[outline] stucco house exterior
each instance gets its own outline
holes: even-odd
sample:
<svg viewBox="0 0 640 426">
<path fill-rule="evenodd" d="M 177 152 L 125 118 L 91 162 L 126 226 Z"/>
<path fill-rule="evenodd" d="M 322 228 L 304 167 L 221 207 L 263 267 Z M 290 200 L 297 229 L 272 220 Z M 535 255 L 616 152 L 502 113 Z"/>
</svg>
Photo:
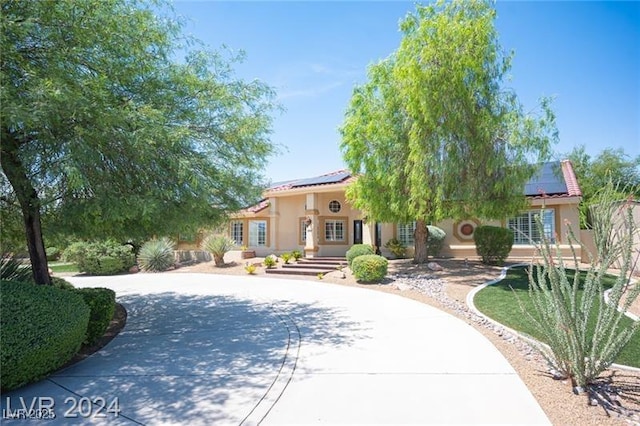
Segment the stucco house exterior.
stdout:
<svg viewBox="0 0 640 426">
<path fill-rule="evenodd" d="M 412 249 L 414 223 L 405 224 L 377 223 L 369 221 L 345 199 L 345 189 L 357 178 L 344 169 L 321 176 L 276 183 L 265 190 L 261 202 L 234 215 L 228 226 L 229 236 L 239 245 L 255 251 L 259 257 L 298 249 L 308 257 L 343 256 L 353 244 L 363 243 L 378 246 L 385 255 L 384 245 L 390 238 L 396 238 Z M 544 163 L 536 175 L 525 186 L 524 191 L 532 208 L 515 217 L 499 221 L 482 221 L 477 219 L 458 221 L 448 220 L 436 224 L 447 233 L 441 256 L 476 259 L 473 231 L 479 224 L 490 224 L 511 228 L 517 232 L 510 259 L 531 258 L 535 249 L 529 240 L 538 238 L 534 223 L 534 216 L 545 205 L 544 223 L 546 235 L 557 238 L 563 253 L 571 254 L 565 235 L 569 224 L 574 224 L 579 239 L 579 220 L 578 205 L 581 199 L 581 192 L 570 161 Z M 574 246 L 580 257 L 580 246 Z"/>
</svg>

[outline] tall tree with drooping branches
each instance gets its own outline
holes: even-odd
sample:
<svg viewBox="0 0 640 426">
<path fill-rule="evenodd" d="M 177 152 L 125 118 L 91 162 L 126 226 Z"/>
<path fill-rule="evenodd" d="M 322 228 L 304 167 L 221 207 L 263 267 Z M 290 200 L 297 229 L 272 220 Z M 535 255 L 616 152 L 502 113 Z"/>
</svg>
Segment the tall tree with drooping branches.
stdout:
<svg viewBox="0 0 640 426">
<path fill-rule="evenodd" d="M 40 284 L 50 283 L 43 239 L 42 217 L 51 226 L 82 237 L 148 238 L 152 234 L 164 235 L 219 222 L 226 214 L 254 201 L 260 195 L 263 166 L 275 149 L 269 138 L 274 102 L 273 89 L 258 81 L 243 81 L 234 76 L 233 65 L 242 56 L 194 49 L 200 45 L 181 36 L 181 26 L 161 2 L 126 0 L 2 1 L 0 74 L 1 92 L 1 203 L 21 211 L 35 281 Z"/>
<path fill-rule="evenodd" d="M 355 88 L 341 129 L 343 157 L 349 169 L 359 177 L 348 190 L 348 198 L 372 220 L 386 222 L 403 222 L 416 221 L 414 262 L 421 263 L 427 260 L 427 225 L 448 218 L 504 218 L 527 206 L 522 187 L 536 170 L 538 164 L 549 158 L 552 145 L 557 138 L 555 119 L 548 99 L 542 99 L 539 114 L 525 114 L 514 92 L 503 85 L 511 64 L 512 54 L 505 54 L 500 45 L 494 23 L 496 13 L 491 2 L 482 0 L 442 2 L 427 6 L 419 6 L 400 23 L 403 36 L 400 47 L 387 58 L 368 69 L 368 82 Z"/>
</svg>

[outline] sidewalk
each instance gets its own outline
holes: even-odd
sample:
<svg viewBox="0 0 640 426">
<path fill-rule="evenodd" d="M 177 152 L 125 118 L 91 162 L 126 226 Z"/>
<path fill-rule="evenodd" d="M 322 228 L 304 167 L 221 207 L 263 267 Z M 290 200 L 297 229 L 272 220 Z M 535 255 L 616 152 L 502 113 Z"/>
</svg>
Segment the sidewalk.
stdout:
<svg viewBox="0 0 640 426">
<path fill-rule="evenodd" d="M 20 396 L 28 405 L 34 397 L 54 398 L 56 419 L 46 424 L 187 424 L 191 425 L 238 424 L 550 424 L 538 404 L 507 361 L 483 336 L 462 321 L 436 309 L 408 299 L 382 293 L 312 281 L 204 274 L 138 274 L 113 277 L 76 277 L 69 279 L 75 286 L 105 286 L 114 289 L 128 312 L 127 326 L 105 349 L 44 381 L 3 395 L 2 408 L 6 410 L 8 397 L 12 410 L 20 406 Z M 91 407 L 83 397 L 101 398 Z M 79 417 L 65 419 L 66 411 Z M 6 424 L 30 424 L 22 420 Z M 114 400 L 120 411 L 116 418 Z"/>
</svg>

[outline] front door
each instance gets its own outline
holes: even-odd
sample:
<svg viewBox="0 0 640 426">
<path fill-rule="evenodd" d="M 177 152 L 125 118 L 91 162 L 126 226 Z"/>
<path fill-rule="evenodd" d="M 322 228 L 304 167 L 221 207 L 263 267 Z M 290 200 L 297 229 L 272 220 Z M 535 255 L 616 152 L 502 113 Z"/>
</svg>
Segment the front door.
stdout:
<svg viewBox="0 0 640 426">
<path fill-rule="evenodd" d="M 374 238 L 375 244 L 376 254 L 381 254 L 380 249 L 380 248 L 382 244 L 382 224 L 376 221 L 375 225 Z"/>
<path fill-rule="evenodd" d="M 353 227 L 354 232 L 353 236 L 354 244 L 362 244 L 363 240 L 363 224 L 362 220 L 354 220 Z"/>
</svg>

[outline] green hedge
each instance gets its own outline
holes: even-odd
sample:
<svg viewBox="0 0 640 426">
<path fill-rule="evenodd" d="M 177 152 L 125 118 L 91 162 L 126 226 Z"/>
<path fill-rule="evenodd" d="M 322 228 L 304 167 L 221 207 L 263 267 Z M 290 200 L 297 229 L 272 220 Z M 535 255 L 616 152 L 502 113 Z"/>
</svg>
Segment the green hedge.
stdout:
<svg viewBox="0 0 640 426">
<path fill-rule="evenodd" d="M 346 253 L 346 258 L 350 268 L 353 261 L 356 257 L 364 255 L 370 255 L 374 254 L 374 250 L 371 245 L 359 244 L 354 244 Z"/>
<path fill-rule="evenodd" d="M 103 336 L 113 317 L 115 310 L 115 294 L 113 290 L 105 288 L 82 288 L 76 290 L 83 298 L 90 309 L 90 317 L 86 334 L 85 344 L 92 345 Z"/>
<path fill-rule="evenodd" d="M 502 265 L 508 256 L 513 245 L 514 237 L 513 231 L 506 228 L 491 226 L 478 226 L 474 232 L 474 238 L 477 254 L 482 257 L 482 262 L 486 264 L 491 264 Z"/>
<path fill-rule="evenodd" d="M 379 282 L 387 275 L 388 262 L 386 258 L 376 255 L 362 255 L 354 259 L 351 266 L 351 270 L 358 281 L 365 282 Z"/>
<path fill-rule="evenodd" d="M 44 286 L 8 281 L 0 281 L 0 322 L 2 331 L 0 335 L 0 369 L 2 373 L 0 380 L 2 391 L 6 391 L 40 379 L 69 361 L 79 349 L 85 337 L 89 319 L 90 310 L 80 294 L 74 291 L 61 290 L 52 286 Z"/>
</svg>

